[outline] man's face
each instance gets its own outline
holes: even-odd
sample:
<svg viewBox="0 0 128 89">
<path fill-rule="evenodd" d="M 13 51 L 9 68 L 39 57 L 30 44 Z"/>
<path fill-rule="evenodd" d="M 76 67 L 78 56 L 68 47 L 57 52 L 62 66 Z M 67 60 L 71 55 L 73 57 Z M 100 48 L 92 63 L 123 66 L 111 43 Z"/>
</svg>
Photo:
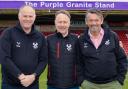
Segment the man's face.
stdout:
<svg viewBox="0 0 128 89">
<path fill-rule="evenodd" d="M 88 13 L 86 19 L 86 23 L 89 28 L 90 31 L 93 32 L 99 32 L 101 28 L 101 24 L 103 23 L 103 18 L 99 16 L 98 15 L 93 13 L 92 15 L 92 13 Z"/>
<path fill-rule="evenodd" d="M 55 24 L 57 31 L 58 32 L 59 32 L 64 35 L 67 33 L 68 33 L 69 28 L 70 24 L 70 19 L 67 15 L 63 14 L 62 15 L 61 13 L 57 15 L 55 19 Z"/>
<path fill-rule="evenodd" d="M 34 22 L 36 17 L 35 12 L 31 7 L 27 6 L 23 8 L 19 13 L 19 20 L 21 25 L 24 30 L 31 29 L 32 26 Z"/>
</svg>

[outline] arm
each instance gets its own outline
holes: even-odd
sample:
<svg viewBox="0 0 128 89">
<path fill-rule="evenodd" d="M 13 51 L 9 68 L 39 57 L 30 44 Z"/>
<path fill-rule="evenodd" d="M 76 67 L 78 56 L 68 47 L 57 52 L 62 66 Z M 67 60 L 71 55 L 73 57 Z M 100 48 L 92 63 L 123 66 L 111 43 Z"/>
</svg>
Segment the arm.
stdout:
<svg viewBox="0 0 128 89">
<path fill-rule="evenodd" d="M 42 37 L 42 43 L 43 43 L 39 53 L 39 58 L 38 56 L 39 62 L 39 63 L 35 71 L 35 75 L 37 76 L 41 76 L 39 75 L 45 70 L 47 63 L 47 58 L 48 60 L 47 53 L 47 43 L 45 37 Z"/>
<path fill-rule="evenodd" d="M 0 43 L 0 47 L 1 51 L 0 49 L 1 55 L 1 59 L 2 63 L 1 63 L 3 68 L 7 70 L 10 74 L 17 78 L 18 78 L 19 74 L 21 74 L 21 71 L 20 70 L 15 64 L 11 58 L 12 58 L 12 54 L 11 56 L 12 53 L 10 52 L 13 52 L 12 48 L 11 44 L 12 45 L 10 32 L 9 31 L 11 30 L 6 30 L 2 35 L 0 40 L 1 42 Z"/>
<path fill-rule="evenodd" d="M 117 67 L 117 71 L 118 73 L 117 80 L 123 85 L 126 73 L 127 73 L 127 57 L 123 49 L 123 48 L 120 47 L 119 42 L 118 36 L 115 34 L 115 40 L 116 44 L 115 53 L 117 60 L 117 64 L 118 62 Z"/>
<path fill-rule="evenodd" d="M 84 69 L 83 71 L 84 65 L 84 63 L 82 59 L 82 55 L 80 45 L 80 38 L 77 42 L 77 70 L 78 80 L 78 84 L 81 85 L 84 79 L 84 71 L 83 73 Z"/>
</svg>

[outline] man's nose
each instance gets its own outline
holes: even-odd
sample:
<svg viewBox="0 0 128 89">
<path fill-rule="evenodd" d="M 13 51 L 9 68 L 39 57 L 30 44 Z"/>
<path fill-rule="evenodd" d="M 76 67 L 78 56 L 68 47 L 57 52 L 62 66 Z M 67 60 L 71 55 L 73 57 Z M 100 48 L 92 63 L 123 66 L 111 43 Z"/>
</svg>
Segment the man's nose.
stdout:
<svg viewBox="0 0 128 89">
<path fill-rule="evenodd" d="M 92 21 L 92 24 L 95 25 L 96 25 L 96 21 Z"/>
<path fill-rule="evenodd" d="M 30 20 L 30 18 L 28 17 L 26 17 L 26 20 Z"/>
</svg>

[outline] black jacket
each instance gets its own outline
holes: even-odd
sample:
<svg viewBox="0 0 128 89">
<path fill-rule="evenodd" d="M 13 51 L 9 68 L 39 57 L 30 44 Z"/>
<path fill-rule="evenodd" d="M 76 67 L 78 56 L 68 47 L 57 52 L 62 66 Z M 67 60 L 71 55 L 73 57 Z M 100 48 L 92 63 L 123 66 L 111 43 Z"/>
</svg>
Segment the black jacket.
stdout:
<svg viewBox="0 0 128 89">
<path fill-rule="evenodd" d="M 1 54 L 2 64 L 2 82 L 3 82 L 14 85 L 21 86 L 20 81 L 18 79 L 19 74 L 23 73 L 26 74 L 31 74 L 35 73 L 37 74 L 36 81 L 34 82 L 35 84 L 38 80 L 39 75 L 42 73 L 46 66 L 47 62 L 47 53 L 46 42 L 45 38 L 41 33 L 36 30 L 35 29 L 33 25 L 32 30 L 29 34 L 26 34 L 21 27 L 20 24 L 17 24 L 17 25 L 11 28 L 6 29 L 3 33 L 0 42 L 1 40 L 0 48 L 1 48 L 0 52 L 2 55 Z"/>
<path fill-rule="evenodd" d="M 88 29 L 86 29 L 84 34 L 80 36 L 79 41 L 80 56 L 79 65 L 79 70 L 83 70 L 78 74 L 81 75 L 79 79 L 80 84 L 84 79 L 94 83 L 107 83 L 112 81 L 117 80 L 122 84 L 123 84 L 125 77 L 125 76 L 127 69 L 127 59 L 124 51 L 119 45 L 119 41 L 116 33 L 115 33 L 111 31 L 107 28 L 103 28 L 104 30 L 104 35 L 102 41 L 100 45 L 97 50 L 90 39 L 89 35 L 88 34 Z"/>
<path fill-rule="evenodd" d="M 76 66 L 77 52 L 78 52 L 77 49 L 77 43 L 78 39 L 76 35 L 74 34 L 69 33 L 68 36 L 64 37 L 59 33 L 54 33 L 56 34 L 53 34 L 47 37 L 48 47 L 48 85 L 53 87 L 60 88 L 66 88 L 75 87 L 77 84 Z"/>
</svg>

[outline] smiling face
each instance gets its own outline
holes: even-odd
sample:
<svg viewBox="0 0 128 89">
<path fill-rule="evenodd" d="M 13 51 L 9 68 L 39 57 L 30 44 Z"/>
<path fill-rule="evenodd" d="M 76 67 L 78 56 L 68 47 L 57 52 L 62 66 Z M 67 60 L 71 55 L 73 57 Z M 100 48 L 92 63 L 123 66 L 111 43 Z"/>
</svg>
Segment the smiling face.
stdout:
<svg viewBox="0 0 128 89">
<path fill-rule="evenodd" d="M 18 17 L 19 19 L 19 21 L 24 31 L 25 30 L 30 30 L 35 20 L 36 16 L 35 11 L 32 7 L 28 6 L 24 6 L 24 7 L 20 9 Z"/>
<path fill-rule="evenodd" d="M 68 34 L 68 32 L 70 24 L 70 18 L 65 14 L 61 13 L 57 15 L 55 19 L 55 24 L 57 31 L 58 32 L 59 32 L 63 35 Z"/>
<path fill-rule="evenodd" d="M 102 16 L 97 15 L 99 14 L 93 13 L 87 13 L 86 17 L 86 21 L 85 21 L 87 25 L 89 28 L 90 32 L 99 32 L 101 29 L 101 25 L 103 24 L 103 20 Z"/>
</svg>

